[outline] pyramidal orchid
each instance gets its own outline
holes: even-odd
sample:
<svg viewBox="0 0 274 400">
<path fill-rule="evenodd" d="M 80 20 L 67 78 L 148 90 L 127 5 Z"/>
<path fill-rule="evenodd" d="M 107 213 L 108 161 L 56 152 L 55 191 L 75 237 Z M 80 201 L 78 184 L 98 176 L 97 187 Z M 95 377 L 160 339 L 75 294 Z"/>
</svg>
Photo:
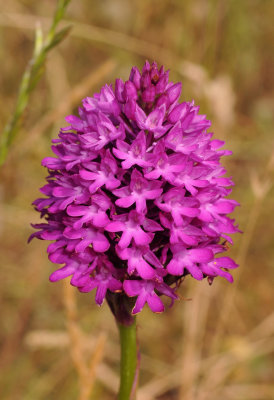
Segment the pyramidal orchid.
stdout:
<svg viewBox="0 0 274 400">
<path fill-rule="evenodd" d="M 162 312 L 165 307 L 163 299 L 167 296 L 172 304 L 177 297 L 176 291 L 184 276 L 189 275 L 198 280 L 206 278 L 211 282 L 219 275 L 232 283 L 233 279 L 228 271 L 237 267 L 236 263 L 228 257 L 222 255 L 226 250 L 225 241 L 232 241 L 229 235 L 239 230 L 228 216 L 239 203 L 226 197 L 231 193 L 232 180 L 224 176 L 226 171 L 219 162 L 222 156 L 231 155 L 230 151 L 220 150 L 224 142 L 212 138 L 212 133 L 208 132 L 210 123 L 193 102 L 179 102 L 182 84 L 169 81 L 169 73 L 155 64 L 146 62 L 141 72 L 134 66 L 127 81 L 117 79 L 114 87 L 106 85 L 92 97 L 85 98 L 78 117 L 71 115 L 66 118 L 69 125 L 61 129 L 58 139 L 54 139 L 52 149 L 56 157 L 47 157 L 41 162 L 49 171 L 46 184 L 40 189 L 45 197 L 34 200 L 34 205 L 46 222 L 32 225 L 38 230 L 29 237 L 53 241 L 48 247 L 49 259 L 62 267 L 51 274 L 50 280 L 55 281 L 71 276 L 71 283 L 82 292 L 96 291 L 95 301 L 99 306 L 106 299 L 121 328 L 121 339 L 125 334 L 124 327 L 134 325 L 134 315 L 142 310 L 146 303 L 153 312 Z M 120 399 L 128 398 L 123 394 L 124 387 L 121 383 Z M 132 374 L 130 390 L 133 382 Z"/>
</svg>

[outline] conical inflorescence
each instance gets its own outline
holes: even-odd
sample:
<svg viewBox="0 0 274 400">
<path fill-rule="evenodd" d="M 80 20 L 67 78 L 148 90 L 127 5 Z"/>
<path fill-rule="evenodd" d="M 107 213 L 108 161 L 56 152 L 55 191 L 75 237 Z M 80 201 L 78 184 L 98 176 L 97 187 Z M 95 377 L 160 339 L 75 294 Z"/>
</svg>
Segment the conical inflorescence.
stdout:
<svg viewBox="0 0 274 400">
<path fill-rule="evenodd" d="M 80 292 L 88 292 L 96 288 L 96 303 L 101 305 L 108 292 L 119 293 L 134 298 L 133 314 L 140 312 L 146 302 L 155 313 L 165 310 L 160 295 L 168 296 L 172 301 L 177 298 L 175 290 L 184 275 L 189 274 L 198 281 L 207 276 L 210 282 L 217 276 L 221 276 L 232 282 L 232 277 L 227 270 L 238 266 L 232 259 L 220 254 L 226 251 L 225 241 L 231 242 L 230 234 L 239 230 L 228 216 L 239 203 L 225 197 L 231 193 L 232 180 L 224 176 L 227 172 L 220 163 L 220 158 L 232 152 L 220 149 L 225 142 L 212 138 L 212 133 L 207 132 L 211 122 L 198 113 L 199 109 L 193 102 L 179 102 L 181 83 L 169 82 L 168 72 L 153 63 L 146 62 L 141 73 L 136 67 L 132 68 L 129 79 L 125 83 L 120 79 L 116 79 L 115 90 L 108 84 L 92 97 L 85 98 L 79 112 L 79 117 L 71 115 L 66 118 L 69 126 L 60 130 L 59 139 L 54 139 L 52 149 L 56 157 L 46 157 L 41 164 L 49 169 L 47 184 L 40 189 L 45 196 L 34 201 L 34 205 L 44 219 L 44 223 L 32 225 L 38 230 L 30 236 L 52 241 L 48 248 L 49 260 L 63 266 L 51 274 L 50 280 L 55 281 L 71 276 L 71 284 L 79 288 Z"/>
</svg>

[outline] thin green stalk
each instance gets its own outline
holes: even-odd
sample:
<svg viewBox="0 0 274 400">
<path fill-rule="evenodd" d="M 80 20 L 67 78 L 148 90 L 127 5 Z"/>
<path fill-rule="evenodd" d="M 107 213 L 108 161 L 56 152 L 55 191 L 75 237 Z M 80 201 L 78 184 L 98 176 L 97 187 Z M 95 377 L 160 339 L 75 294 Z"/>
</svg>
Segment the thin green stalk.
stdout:
<svg viewBox="0 0 274 400">
<path fill-rule="evenodd" d="M 130 325 L 123 325 L 118 323 L 120 334 L 121 357 L 120 364 L 120 387 L 118 400 L 135 400 L 135 395 L 138 377 L 138 364 L 137 347 L 136 322 L 136 318 L 134 318 L 134 322 Z"/>
<path fill-rule="evenodd" d="M 0 166 L 3 164 L 7 156 L 9 148 L 18 132 L 23 114 L 29 102 L 29 97 L 39 80 L 43 72 L 43 69 L 47 54 L 51 49 L 59 44 L 67 35 L 71 27 L 65 27 L 58 31 L 56 31 L 58 24 L 61 20 L 70 1 L 71 0 L 58 0 L 56 9 L 50 29 L 44 41 L 43 39 L 42 30 L 38 25 L 36 32 L 33 56 L 29 62 L 24 73 L 20 84 L 14 112 L 9 121 L 6 125 L 0 137 Z"/>
</svg>

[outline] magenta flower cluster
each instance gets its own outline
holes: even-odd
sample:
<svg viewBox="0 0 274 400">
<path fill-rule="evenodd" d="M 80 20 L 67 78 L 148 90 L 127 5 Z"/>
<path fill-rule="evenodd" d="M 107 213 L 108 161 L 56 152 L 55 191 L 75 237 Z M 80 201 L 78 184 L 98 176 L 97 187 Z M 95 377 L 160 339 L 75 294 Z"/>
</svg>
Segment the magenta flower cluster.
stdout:
<svg viewBox="0 0 274 400">
<path fill-rule="evenodd" d="M 239 203 L 226 197 L 231 191 L 232 179 L 224 177 L 226 170 L 220 165 L 220 158 L 232 152 L 220 149 L 224 142 L 212 138 L 212 133 L 207 133 L 210 123 L 205 116 L 198 114 L 199 108 L 192 102 L 179 102 L 181 83 L 169 82 L 168 71 L 146 62 L 141 73 L 136 67 L 132 68 L 129 79 L 125 83 L 120 79 L 116 80 L 115 89 L 106 84 L 94 97 L 85 98 L 78 117 L 71 115 L 66 118 L 69 126 L 60 130 L 59 139 L 53 140 L 52 149 L 56 157 L 46 157 L 41 164 L 50 170 L 46 185 L 40 191 L 47 197 L 37 199 L 33 204 L 47 222 L 33 225 L 38 231 L 30 236 L 53 241 L 48 247 L 49 260 L 63 266 L 50 275 L 50 280 L 54 282 L 72 275 L 71 284 L 79 288 L 80 292 L 88 292 L 96 288 L 96 301 L 100 306 L 108 292 L 122 293 L 126 296 L 136 298 L 133 314 L 140 312 L 146 302 L 154 313 L 165 310 L 161 295 L 168 296 L 172 301 L 177 298 L 175 291 L 183 276 L 189 274 L 200 281 L 206 276 L 211 282 L 215 276 L 222 276 L 232 283 L 232 277 L 227 270 L 237 267 L 233 260 L 220 254 L 226 250 L 225 241 L 231 242 L 229 235 L 239 230 L 228 216 Z"/>
</svg>

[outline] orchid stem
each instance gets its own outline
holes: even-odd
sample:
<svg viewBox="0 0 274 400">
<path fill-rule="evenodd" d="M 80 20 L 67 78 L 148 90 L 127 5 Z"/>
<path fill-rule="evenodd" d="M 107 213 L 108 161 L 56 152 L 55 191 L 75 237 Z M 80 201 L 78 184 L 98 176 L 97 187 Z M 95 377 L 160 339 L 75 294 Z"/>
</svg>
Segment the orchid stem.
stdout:
<svg viewBox="0 0 274 400">
<path fill-rule="evenodd" d="M 136 318 L 134 318 L 133 323 L 129 325 L 123 325 L 119 323 L 118 324 L 120 335 L 121 356 L 120 365 L 120 386 L 118 400 L 134 400 L 136 391 L 138 376 L 138 366 L 137 347 L 136 322 Z"/>
</svg>

